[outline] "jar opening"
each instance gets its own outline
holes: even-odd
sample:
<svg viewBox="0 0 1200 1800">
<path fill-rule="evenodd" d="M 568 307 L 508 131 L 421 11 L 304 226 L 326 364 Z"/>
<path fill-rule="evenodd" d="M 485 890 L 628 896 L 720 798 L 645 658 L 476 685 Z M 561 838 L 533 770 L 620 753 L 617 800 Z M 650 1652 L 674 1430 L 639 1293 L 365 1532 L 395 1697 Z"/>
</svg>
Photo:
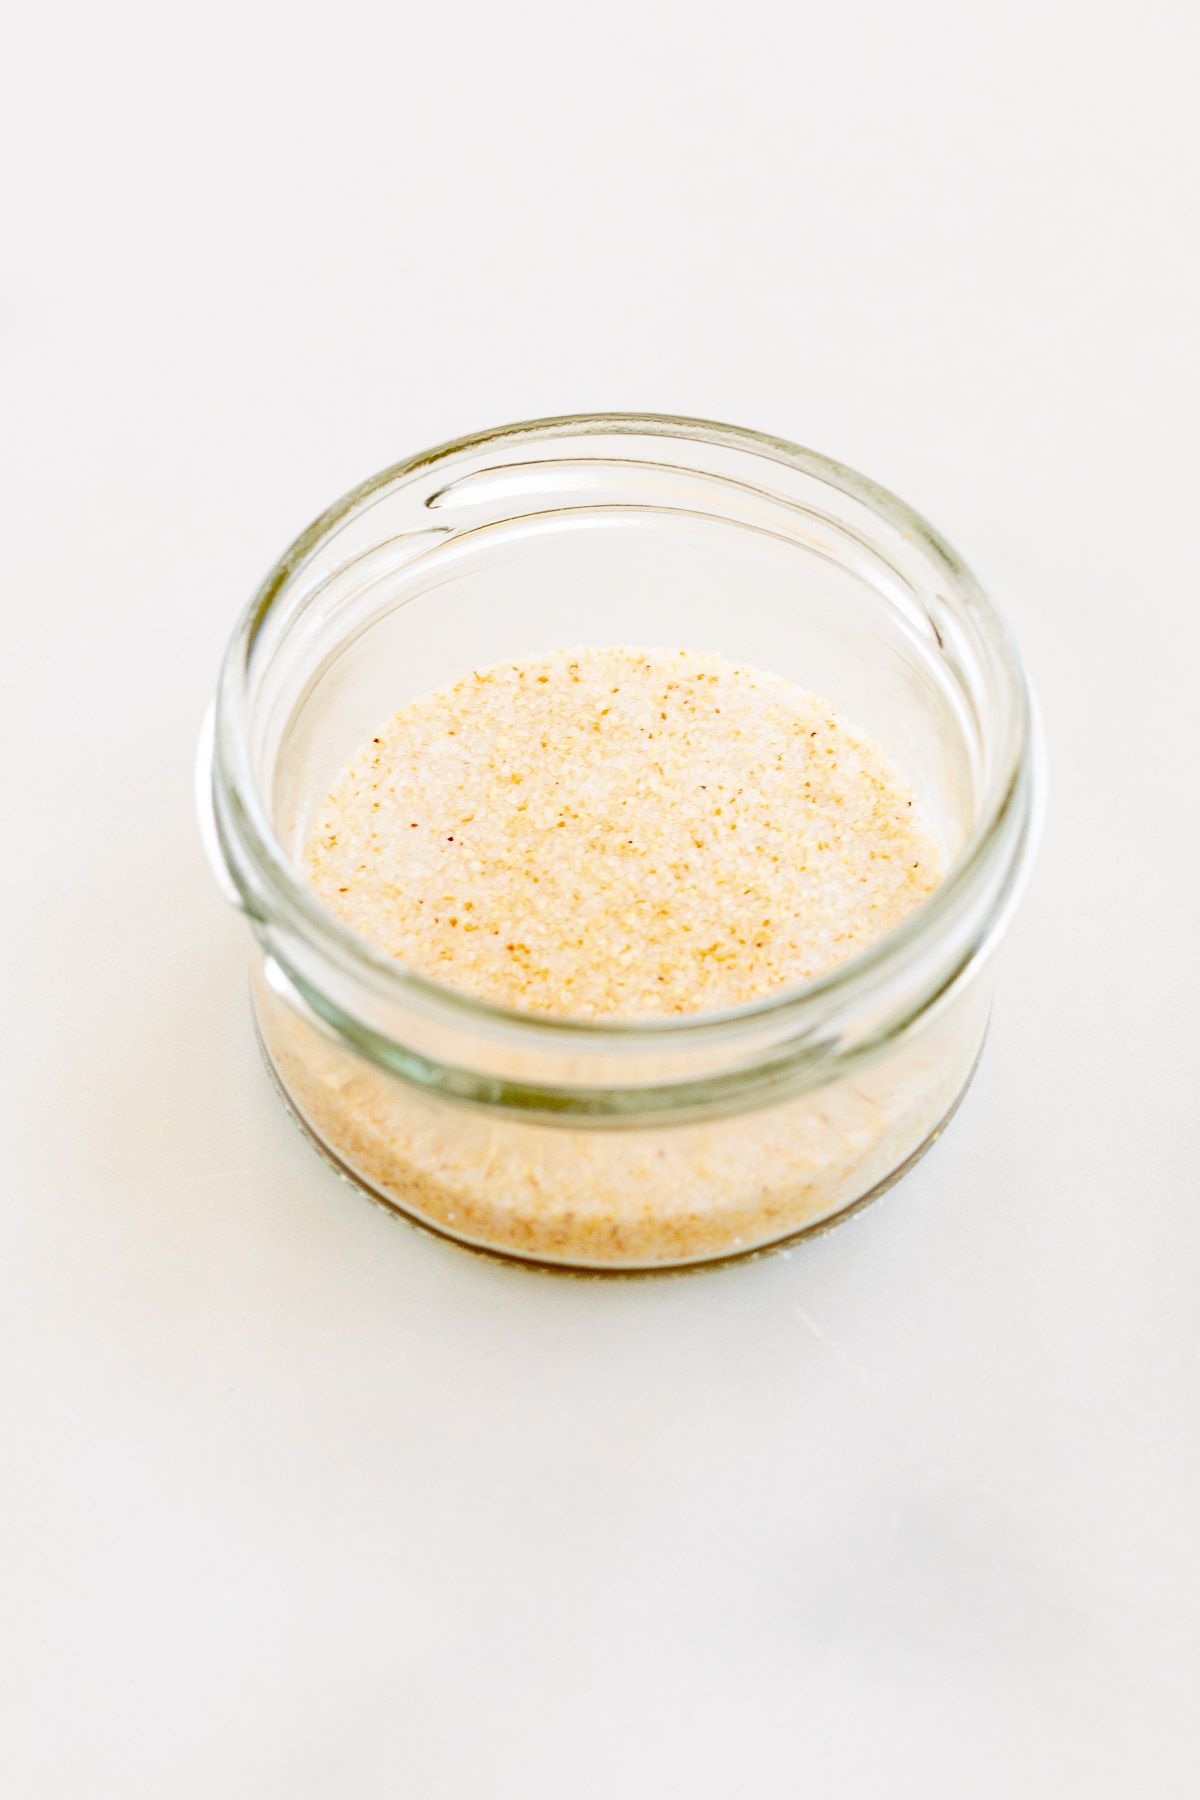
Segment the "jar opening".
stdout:
<svg viewBox="0 0 1200 1800">
<path fill-rule="evenodd" d="M 593 415 L 534 421 L 460 439 L 386 469 L 331 506 L 283 555 L 245 611 L 221 670 L 212 750 L 211 800 L 221 859 L 273 962 L 331 1029 L 359 1037 L 366 1055 L 441 1056 L 466 1033 L 541 1052 L 605 1058 L 733 1049 L 741 1067 L 883 1041 L 927 1007 L 985 952 L 1006 917 L 1030 849 L 1034 788 L 1030 700 L 1008 632 L 963 564 L 924 520 L 876 484 L 813 452 L 742 428 L 655 415 Z M 825 975 L 725 1010 L 622 1020 L 535 1014 L 476 999 L 400 964 L 353 932 L 318 900 L 280 829 L 279 749 L 322 681 L 334 689 L 347 645 L 385 620 L 411 645 L 453 580 L 466 619 L 490 642 L 499 610 L 486 597 L 503 569 L 502 594 L 568 544 L 578 572 L 582 534 L 612 527 L 605 567 L 634 569 L 649 528 L 663 569 L 695 570 L 702 557 L 735 559 L 752 542 L 755 574 L 778 589 L 782 618 L 796 567 L 821 571 L 811 641 L 851 685 L 862 680 L 850 614 L 861 609 L 860 644 L 879 642 L 881 709 L 899 710 L 910 687 L 960 734 L 959 768 L 940 777 L 961 833 L 939 885 L 903 923 Z M 766 629 L 746 620 L 726 624 L 713 597 L 711 618 L 743 637 Z M 537 628 L 548 629 L 555 614 L 547 602 Z M 483 659 L 465 650 L 459 671 Z"/>
</svg>

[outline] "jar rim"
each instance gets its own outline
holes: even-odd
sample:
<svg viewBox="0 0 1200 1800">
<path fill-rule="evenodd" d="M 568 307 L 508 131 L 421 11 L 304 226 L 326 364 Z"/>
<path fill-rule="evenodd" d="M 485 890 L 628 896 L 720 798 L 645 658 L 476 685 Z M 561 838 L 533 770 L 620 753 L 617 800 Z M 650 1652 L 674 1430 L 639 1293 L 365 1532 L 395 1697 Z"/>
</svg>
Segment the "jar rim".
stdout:
<svg viewBox="0 0 1200 1800">
<path fill-rule="evenodd" d="M 870 1002 L 881 981 L 917 968 L 948 926 L 995 878 L 997 856 L 1005 863 L 1002 898 L 1010 905 L 1032 841 L 1036 720 L 1023 668 L 1008 627 L 959 556 L 925 519 L 890 491 L 836 460 L 772 435 L 724 423 L 667 414 L 617 412 L 565 415 L 518 422 L 451 440 L 391 465 L 354 487 L 319 515 L 285 550 L 245 607 L 221 664 L 209 751 L 212 769 L 201 772 L 219 853 L 243 910 L 266 926 L 284 921 L 341 971 L 364 983 L 383 1001 L 408 1006 L 542 1045 L 556 1040 L 576 1051 L 616 1046 L 647 1049 L 726 1039 L 750 1028 L 779 1025 L 795 1041 L 825 1022 L 831 1012 Z M 258 634 L 295 579 L 333 534 L 396 483 L 466 452 L 535 440 L 607 433 L 698 441 L 753 454 L 766 461 L 783 464 L 838 489 L 920 544 L 936 565 L 954 603 L 968 607 L 988 653 L 990 675 L 999 682 L 1003 728 L 994 770 L 971 832 L 934 890 L 915 911 L 873 943 L 825 974 L 733 1006 L 681 1015 L 612 1018 L 533 1013 L 471 995 L 409 968 L 356 933 L 320 901 L 277 837 L 255 777 L 250 745 L 248 677 Z"/>
</svg>

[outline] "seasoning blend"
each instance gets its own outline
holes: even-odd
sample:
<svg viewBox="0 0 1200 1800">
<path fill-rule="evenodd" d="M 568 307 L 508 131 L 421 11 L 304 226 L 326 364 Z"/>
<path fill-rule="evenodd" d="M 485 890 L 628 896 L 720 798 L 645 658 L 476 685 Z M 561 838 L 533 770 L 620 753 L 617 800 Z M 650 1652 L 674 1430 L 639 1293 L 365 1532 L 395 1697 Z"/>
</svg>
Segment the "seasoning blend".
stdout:
<svg viewBox="0 0 1200 1800">
<path fill-rule="evenodd" d="M 262 1042 L 285 1097 L 335 1165 L 382 1201 L 462 1242 L 543 1263 L 592 1271 L 676 1267 L 766 1247 L 838 1215 L 891 1182 L 937 1135 L 971 1075 L 987 1018 L 985 955 L 1003 923 L 1029 849 L 1033 803 L 1028 696 L 1006 636 L 969 576 L 913 514 L 845 470 L 777 441 L 685 421 L 604 418 L 516 427 L 403 464 L 347 498 L 292 548 L 244 620 L 222 674 L 210 786 L 218 858 L 260 941 L 253 987 Z M 576 628 L 564 650 L 543 635 L 552 624 Z"/>
<path fill-rule="evenodd" d="M 822 975 L 905 919 L 938 882 L 940 857 L 908 790 L 877 747 L 847 726 L 826 703 L 767 675 L 697 652 L 586 648 L 470 672 L 452 687 L 411 702 L 358 752 L 319 811 L 303 863 L 322 900 L 353 929 L 407 966 L 489 1002 L 532 1012 L 631 1019 L 650 1014 L 696 1014 L 753 1000 Z"/>
</svg>

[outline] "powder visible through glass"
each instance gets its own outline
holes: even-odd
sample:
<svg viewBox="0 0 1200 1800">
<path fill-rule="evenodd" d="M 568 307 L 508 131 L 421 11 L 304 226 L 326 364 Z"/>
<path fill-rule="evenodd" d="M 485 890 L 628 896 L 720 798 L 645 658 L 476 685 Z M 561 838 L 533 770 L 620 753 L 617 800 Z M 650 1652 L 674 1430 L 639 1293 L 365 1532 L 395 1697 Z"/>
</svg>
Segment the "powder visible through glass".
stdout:
<svg viewBox="0 0 1200 1800">
<path fill-rule="evenodd" d="M 320 898 L 357 933 L 410 968 L 479 998 L 541 1015 L 626 1019 L 705 1012 L 774 993 L 825 973 L 904 921 L 938 883 L 939 851 L 909 789 L 881 749 L 819 699 L 779 679 L 707 653 L 620 648 L 572 650 L 471 671 L 452 686 L 409 702 L 362 747 L 313 814 L 303 865 Z M 412 1215 L 464 1240 L 530 1258 L 592 1268 L 660 1267 L 746 1251 L 834 1214 L 888 1180 L 935 1134 L 965 1084 L 982 1036 L 987 994 L 977 985 L 883 1055 L 810 1089 L 739 1114 L 615 1129 L 453 1102 L 374 1066 L 261 981 L 256 992 L 265 1041 L 286 1093 L 340 1165 Z"/>
</svg>

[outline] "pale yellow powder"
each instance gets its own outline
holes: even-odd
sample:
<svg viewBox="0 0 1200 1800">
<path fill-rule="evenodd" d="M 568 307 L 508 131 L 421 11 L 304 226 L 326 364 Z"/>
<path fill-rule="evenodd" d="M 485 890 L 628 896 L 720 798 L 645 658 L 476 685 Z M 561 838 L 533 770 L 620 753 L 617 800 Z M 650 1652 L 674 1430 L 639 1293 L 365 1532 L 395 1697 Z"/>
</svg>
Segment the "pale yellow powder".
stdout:
<svg viewBox="0 0 1200 1800">
<path fill-rule="evenodd" d="M 849 957 L 909 916 L 939 879 L 938 853 L 911 794 L 880 749 L 819 700 L 777 679 L 699 652 L 590 649 L 473 671 L 452 687 L 410 703 L 358 753 L 316 815 L 303 860 L 318 893 L 355 930 L 409 966 L 479 997 L 544 1014 L 621 1018 L 716 1009 L 795 985 Z M 372 1191 L 453 1236 L 520 1256 L 590 1268 L 662 1267 L 741 1252 L 827 1219 L 885 1181 L 937 1131 L 966 1079 L 982 1035 L 987 993 L 977 984 L 871 1062 L 756 1111 L 677 1124 L 608 1129 L 455 1104 L 374 1066 L 283 1000 L 265 978 L 257 982 L 258 1019 L 280 1080 L 322 1143 Z"/>
<path fill-rule="evenodd" d="M 824 973 L 897 925 L 916 908 L 940 878 L 938 851 L 902 779 L 877 745 L 844 722 L 826 702 L 774 677 L 698 651 L 577 649 L 470 672 L 453 686 L 409 703 L 356 755 L 319 811 L 304 855 L 308 874 L 322 899 L 356 931 L 410 967 L 483 999 L 537 1012 L 614 1018 L 706 1011 L 747 1001 Z"/>
</svg>

